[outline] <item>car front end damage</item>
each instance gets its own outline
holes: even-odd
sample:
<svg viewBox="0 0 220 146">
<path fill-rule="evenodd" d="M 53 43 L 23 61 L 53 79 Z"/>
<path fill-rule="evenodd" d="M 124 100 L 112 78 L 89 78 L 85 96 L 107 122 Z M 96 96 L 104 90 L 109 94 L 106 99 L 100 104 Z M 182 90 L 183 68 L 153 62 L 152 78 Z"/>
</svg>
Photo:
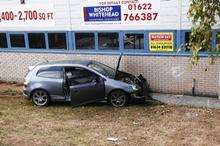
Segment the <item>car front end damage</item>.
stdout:
<svg viewBox="0 0 220 146">
<path fill-rule="evenodd" d="M 115 77 L 114 75 L 115 80 L 118 80 L 131 85 L 133 92 L 130 93 L 130 97 L 134 99 L 144 99 L 144 101 L 151 101 L 152 99 L 149 94 L 150 92 L 150 90 L 149 85 L 147 81 L 143 76 L 141 73 L 138 77 L 137 75 L 137 77 L 129 73 L 125 72 L 119 70 L 120 66 L 121 58 L 122 60 L 123 52 L 119 57 L 118 59 L 117 66 L 115 70 Z"/>
<path fill-rule="evenodd" d="M 141 75 L 141 74 L 137 77 L 131 74 L 125 72 L 119 71 L 118 71 L 116 76 L 115 79 L 126 83 L 131 85 L 132 89 L 133 92 L 130 93 L 130 97 L 134 99 L 141 99 L 148 100 L 152 100 L 152 99 L 149 94 L 150 91 L 149 86 L 146 79 Z"/>
</svg>

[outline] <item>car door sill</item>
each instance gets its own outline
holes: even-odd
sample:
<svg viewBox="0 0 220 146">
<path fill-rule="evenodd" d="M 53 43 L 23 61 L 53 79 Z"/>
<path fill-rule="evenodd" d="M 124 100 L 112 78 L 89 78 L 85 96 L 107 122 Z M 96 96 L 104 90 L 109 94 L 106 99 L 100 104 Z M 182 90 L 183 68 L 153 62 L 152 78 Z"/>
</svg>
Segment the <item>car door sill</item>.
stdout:
<svg viewBox="0 0 220 146">
<path fill-rule="evenodd" d="M 93 101 L 88 101 L 83 103 L 77 104 L 76 105 L 72 103 L 73 107 L 77 107 L 88 104 L 100 101 L 104 101 L 106 99 L 100 98 L 102 99 L 91 100 Z"/>
</svg>

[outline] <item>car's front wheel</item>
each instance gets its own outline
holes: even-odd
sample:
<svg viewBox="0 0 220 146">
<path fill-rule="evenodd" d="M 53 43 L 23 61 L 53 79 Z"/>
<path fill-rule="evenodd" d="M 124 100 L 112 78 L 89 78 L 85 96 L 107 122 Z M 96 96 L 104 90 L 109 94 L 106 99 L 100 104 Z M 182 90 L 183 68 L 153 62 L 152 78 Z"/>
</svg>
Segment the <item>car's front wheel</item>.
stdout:
<svg viewBox="0 0 220 146">
<path fill-rule="evenodd" d="M 112 91 L 109 96 L 109 102 L 112 106 L 117 107 L 121 107 L 125 106 L 125 105 L 127 101 L 127 95 L 124 91 L 120 90 L 114 90 L 116 91 Z"/>
<path fill-rule="evenodd" d="M 49 95 L 46 91 L 42 90 L 35 90 L 32 94 L 32 100 L 35 105 L 40 106 L 44 106 L 48 105 L 50 100 Z"/>
</svg>

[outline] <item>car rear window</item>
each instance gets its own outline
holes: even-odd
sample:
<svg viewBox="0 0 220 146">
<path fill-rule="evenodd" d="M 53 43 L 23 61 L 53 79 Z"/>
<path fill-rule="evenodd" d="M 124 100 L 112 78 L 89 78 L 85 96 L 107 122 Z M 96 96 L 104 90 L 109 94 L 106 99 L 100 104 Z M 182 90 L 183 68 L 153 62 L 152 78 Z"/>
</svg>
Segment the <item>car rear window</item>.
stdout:
<svg viewBox="0 0 220 146">
<path fill-rule="evenodd" d="M 62 67 L 56 66 L 52 66 L 54 67 L 44 67 L 40 69 L 39 70 L 37 74 L 38 77 L 51 78 L 55 78 L 57 79 L 62 78 L 63 72 L 63 71 Z"/>
</svg>

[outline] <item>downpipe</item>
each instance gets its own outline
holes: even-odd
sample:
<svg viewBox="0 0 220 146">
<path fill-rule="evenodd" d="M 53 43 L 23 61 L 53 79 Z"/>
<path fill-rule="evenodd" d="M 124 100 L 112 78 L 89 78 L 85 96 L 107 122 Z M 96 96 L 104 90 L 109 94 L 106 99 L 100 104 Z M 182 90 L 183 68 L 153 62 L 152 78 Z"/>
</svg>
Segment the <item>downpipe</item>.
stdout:
<svg viewBox="0 0 220 146">
<path fill-rule="evenodd" d="M 193 80 L 192 87 L 192 95 L 195 96 L 196 96 L 195 89 L 196 81 L 195 77 Z"/>
<path fill-rule="evenodd" d="M 218 99 L 220 99 L 220 73 L 219 71 L 218 84 Z"/>
</svg>

